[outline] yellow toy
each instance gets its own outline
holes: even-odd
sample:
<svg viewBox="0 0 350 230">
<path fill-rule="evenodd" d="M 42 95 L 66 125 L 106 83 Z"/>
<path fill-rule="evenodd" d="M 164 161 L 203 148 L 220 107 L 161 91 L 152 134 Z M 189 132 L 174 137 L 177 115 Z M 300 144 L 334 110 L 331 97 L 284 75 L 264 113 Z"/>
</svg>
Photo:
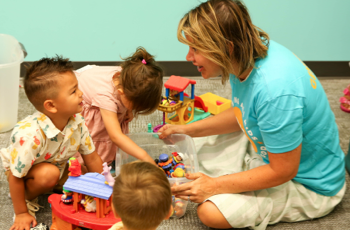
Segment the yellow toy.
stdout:
<svg viewBox="0 0 350 230">
<path fill-rule="evenodd" d="M 204 102 L 207 107 L 208 105 L 208 111 L 213 114 L 215 115 L 220 113 L 228 109 L 232 106 L 232 101 L 228 99 L 218 96 L 212 93 L 209 92 L 200 96 L 199 96 Z"/>
</svg>

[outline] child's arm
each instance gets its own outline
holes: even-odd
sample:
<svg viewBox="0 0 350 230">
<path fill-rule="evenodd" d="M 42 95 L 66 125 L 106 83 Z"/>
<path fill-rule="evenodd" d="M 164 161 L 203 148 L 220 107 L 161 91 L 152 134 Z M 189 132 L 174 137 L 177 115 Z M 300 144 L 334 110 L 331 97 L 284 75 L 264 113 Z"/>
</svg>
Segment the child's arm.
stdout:
<svg viewBox="0 0 350 230">
<path fill-rule="evenodd" d="M 83 154 L 82 153 L 82 157 L 87 168 L 89 172 L 93 172 L 102 173 L 103 169 L 102 163 L 103 165 L 103 163 L 100 157 L 97 153 L 96 151 L 95 151 L 90 154 L 85 155 Z"/>
<path fill-rule="evenodd" d="M 17 229 L 28 229 L 30 228 L 30 224 L 32 223 L 34 228 L 37 224 L 37 222 L 35 218 L 29 214 L 27 208 L 25 198 L 25 187 L 23 178 L 18 178 L 12 175 L 11 171 L 10 170 L 9 182 L 10 192 L 12 199 L 14 210 L 16 216 L 14 222 L 14 223 L 10 229 L 10 230 Z"/>
<path fill-rule="evenodd" d="M 128 154 L 134 156 L 135 158 L 155 164 L 154 160 L 148 155 L 146 151 L 141 148 L 122 132 L 119 121 L 118 122 L 118 117 L 116 113 L 103 109 L 100 108 L 101 113 L 102 117 L 104 123 L 110 138 L 118 147 Z"/>
</svg>

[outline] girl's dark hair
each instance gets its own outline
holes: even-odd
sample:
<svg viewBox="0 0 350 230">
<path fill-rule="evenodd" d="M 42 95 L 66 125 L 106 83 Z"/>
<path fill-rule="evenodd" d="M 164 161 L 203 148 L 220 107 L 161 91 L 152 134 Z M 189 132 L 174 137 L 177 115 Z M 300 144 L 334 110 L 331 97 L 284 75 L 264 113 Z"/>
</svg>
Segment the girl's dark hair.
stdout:
<svg viewBox="0 0 350 230">
<path fill-rule="evenodd" d="M 158 66 L 153 57 L 142 47 L 138 47 L 133 55 L 122 60 L 125 61 L 121 64 L 122 70 L 118 78 L 119 82 L 117 87 L 122 89 L 127 99 L 132 103 L 133 111 L 134 115 L 141 114 L 147 114 L 151 113 L 157 109 L 159 104 L 162 92 L 163 82 L 163 70 Z"/>
</svg>

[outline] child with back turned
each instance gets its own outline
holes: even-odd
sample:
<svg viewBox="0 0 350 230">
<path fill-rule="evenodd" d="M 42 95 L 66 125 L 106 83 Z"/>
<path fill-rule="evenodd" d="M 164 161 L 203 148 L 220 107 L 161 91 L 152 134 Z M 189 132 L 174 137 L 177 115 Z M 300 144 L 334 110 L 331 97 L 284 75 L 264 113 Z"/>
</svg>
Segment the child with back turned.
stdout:
<svg viewBox="0 0 350 230">
<path fill-rule="evenodd" d="M 163 71 L 156 63 L 152 56 L 144 48 L 139 47 L 133 55 L 125 59 L 121 66 L 101 66 L 89 65 L 80 69 L 75 72 L 79 83 L 79 88 L 84 93 L 83 98 L 83 109 L 82 114 L 86 120 L 86 124 L 90 132 L 97 151 L 103 161 L 110 164 L 114 161 L 118 147 L 127 153 L 141 160 L 150 162 L 154 164 L 154 160 L 142 149 L 126 136 L 128 132 L 128 123 L 133 119 L 134 115 L 141 114 L 149 114 L 156 110 L 159 104 L 161 96 L 163 84 L 162 80 L 163 76 Z M 78 153 L 75 157 L 82 163 L 84 162 Z"/>
<path fill-rule="evenodd" d="M 9 230 L 18 230 L 29 229 L 31 224 L 36 226 L 35 213 L 39 208 L 37 201 L 38 196 L 53 189 L 57 183 L 62 184 L 66 174 L 68 174 L 66 165 L 68 159 L 78 151 L 82 154 L 88 171 L 102 173 L 102 161 L 96 151 L 83 118 L 79 113 L 82 109 L 82 93 L 78 88 L 78 82 L 73 72 L 73 65 L 69 60 L 58 57 L 52 58 L 44 58 L 33 63 L 27 71 L 24 81 L 24 89 L 29 100 L 38 111 L 17 123 L 12 133 L 9 147 L 0 150 L 0 154 L 9 185 L 15 214 L 14 223 Z"/>
<path fill-rule="evenodd" d="M 172 197 L 169 183 L 164 173 L 158 167 L 146 162 L 136 161 L 122 166 L 119 176 L 116 178 L 113 190 L 112 206 L 115 216 L 122 219 L 122 221 L 114 225 L 110 230 L 155 230 L 162 220 L 167 219 L 170 217 L 173 211 L 172 206 Z"/>
</svg>

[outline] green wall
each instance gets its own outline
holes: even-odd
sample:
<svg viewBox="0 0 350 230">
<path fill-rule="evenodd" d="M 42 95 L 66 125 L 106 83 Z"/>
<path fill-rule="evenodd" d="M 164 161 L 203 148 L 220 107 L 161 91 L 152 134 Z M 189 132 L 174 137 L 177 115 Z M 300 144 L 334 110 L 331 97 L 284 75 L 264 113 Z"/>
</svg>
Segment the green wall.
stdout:
<svg viewBox="0 0 350 230">
<path fill-rule="evenodd" d="M 45 56 L 52 56 L 56 54 L 61 54 L 75 61 L 117 61 L 133 52 L 137 46 L 143 46 L 151 53 L 155 55 L 157 61 L 184 61 L 187 50 L 186 46 L 178 42 L 176 36 L 177 25 L 182 16 L 189 10 L 201 2 L 197 0 L 99 0 L 62 0 L 58 1 L 42 0 L 0 0 L 0 33 L 10 34 L 23 43 L 29 53 L 25 61 L 33 61 Z M 331 1 L 319 0 L 245 0 L 252 17 L 254 23 L 270 34 L 271 39 L 283 44 L 305 61 L 350 61 L 350 0 L 335 0 Z"/>
</svg>

